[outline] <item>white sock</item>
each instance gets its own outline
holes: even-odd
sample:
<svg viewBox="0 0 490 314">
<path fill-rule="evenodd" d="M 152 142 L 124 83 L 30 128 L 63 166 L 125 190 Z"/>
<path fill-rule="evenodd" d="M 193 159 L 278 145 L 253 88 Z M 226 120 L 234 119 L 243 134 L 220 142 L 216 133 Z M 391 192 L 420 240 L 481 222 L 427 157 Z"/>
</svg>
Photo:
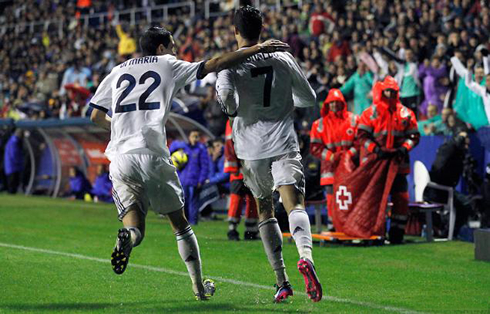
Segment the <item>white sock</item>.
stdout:
<svg viewBox="0 0 490 314">
<path fill-rule="evenodd" d="M 180 255 L 182 259 L 185 263 L 189 274 L 192 281 L 193 285 L 194 292 L 198 292 L 195 290 L 202 285 L 202 277 L 201 262 L 198 242 L 196 237 L 190 225 L 182 231 L 175 233 L 177 242 L 178 250 Z"/>
<path fill-rule="evenodd" d="M 285 271 L 285 266 L 282 254 L 282 247 L 283 243 L 282 234 L 278 225 L 277 219 L 271 218 L 266 220 L 259 223 L 258 227 L 265 251 L 269 261 L 276 275 L 276 280 L 278 285 L 281 286 L 285 281 L 289 281 L 287 275 Z"/>
<path fill-rule="evenodd" d="M 309 219 L 307 214 L 305 210 L 297 208 L 292 211 L 289 216 L 289 221 L 290 231 L 295 241 L 300 258 L 306 258 L 313 262 L 312 255 L 312 241 L 310 225 Z"/>
<path fill-rule="evenodd" d="M 240 221 L 240 218 L 230 217 L 228 218 L 229 224 L 229 228 L 230 232 L 232 230 L 237 230 L 237 227 Z"/>
<path fill-rule="evenodd" d="M 137 246 L 141 243 L 142 239 L 142 235 L 138 227 L 125 227 L 130 233 L 131 235 L 130 240 L 131 238 L 132 247 L 136 247 Z"/>
</svg>

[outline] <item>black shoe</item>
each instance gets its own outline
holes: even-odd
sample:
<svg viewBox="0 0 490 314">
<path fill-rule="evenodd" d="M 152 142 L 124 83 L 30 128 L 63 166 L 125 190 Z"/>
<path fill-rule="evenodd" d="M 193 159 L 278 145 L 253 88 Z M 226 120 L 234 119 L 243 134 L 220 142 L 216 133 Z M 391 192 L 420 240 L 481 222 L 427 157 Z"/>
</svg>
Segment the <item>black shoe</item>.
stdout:
<svg viewBox="0 0 490 314">
<path fill-rule="evenodd" d="M 288 297 L 293 296 L 293 291 L 292 287 L 288 281 L 285 281 L 282 286 L 273 285 L 276 287 L 276 292 L 274 296 L 274 303 L 279 303 L 286 300 Z"/>
<path fill-rule="evenodd" d="M 403 243 L 404 235 L 404 229 L 399 228 L 395 227 L 391 227 L 388 233 L 388 239 L 391 245 L 392 244 L 401 244 Z"/>
<path fill-rule="evenodd" d="M 235 230 L 229 230 L 227 234 L 228 235 L 228 239 L 232 241 L 237 241 L 241 240 L 239 238 L 239 233 Z"/>
<path fill-rule="evenodd" d="M 259 234 L 259 232 L 245 231 L 244 236 L 244 240 L 258 240 L 260 239 Z"/>
<path fill-rule="evenodd" d="M 124 228 L 123 229 L 119 229 L 115 247 L 111 256 L 111 262 L 113 270 L 116 274 L 120 275 L 126 270 L 132 248 L 130 231 Z"/>
</svg>

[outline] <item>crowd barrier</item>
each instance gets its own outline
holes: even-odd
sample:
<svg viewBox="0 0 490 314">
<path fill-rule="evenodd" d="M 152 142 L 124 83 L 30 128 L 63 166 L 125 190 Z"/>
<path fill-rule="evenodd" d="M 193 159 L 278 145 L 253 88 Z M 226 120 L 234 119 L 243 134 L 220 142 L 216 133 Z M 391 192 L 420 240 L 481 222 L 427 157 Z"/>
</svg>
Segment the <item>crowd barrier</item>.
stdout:
<svg viewBox="0 0 490 314">
<path fill-rule="evenodd" d="M 3 132 L 14 126 L 26 130 L 27 135 L 24 140 L 26 165 L 23 180 L 25 194 L 40 194 L 55 197 L 64 195 L 68 192 L 69 184 L 68 170 L 72 167 L 76 167 L 85 173 L 91 182 L 95 180 L 97 165 L 109 163 L 104 154 L 105 148 L 109 140 L 109 133 L 98 127 L 86 118 L 73 118 L 64 120 L 15 121 L 7 119 L 0 119 L 0 127 Z M 170 142 L 175 139 L 186 140 L 188 131 L 199 128 L 207 139 L 215 137 L 203 126 L 190 118 L 171 112 L 167 125 L 167 136 Z M 486 127 L 471 135 L 470 150 L 478 165 L 476 171 L 483 177 L 486 165 L 490 164 L 490 127 Z M 447 139 L 443 136 L 423 136 L 420 141 L 419 145 L 410 152 L 410 157 L 412 168 L 415 160 L 420 160 L 429 170 L 436 157 L 437 148 Z M 410 199 L 414 201 L 414 188 L 413 172 L 408 176 Z M 460 191 L 465 192 L 465 185 L 462 181 L 456 188 Z"/>
<path fill-rule="evenodd" d="M 35 194 L 56 197 L 66 195 L 69 191 L 69 169 L 75 167 L 82 171 L 90 181 L 94 182 L 98 165 L 108 165 L 109 161 L 104 154 L 105 149 L 110 137 L 109 133 L 94 124 L 87 118 L 73 118 L 64 120 L 21 121 L 5 120 L 0 120 L 1 132 L 9 132 L 13 126 L 25 130 L 24 145 L 25 167 L 23 173 L 24 194 L 28 195 Z M 189 131 L 195 129 L 200 129 L 205 138 L 210 139 L 214 137 L 205 127 L 187 117 L 171 112 L 166 127 L 169 144 L 173 139 L 185 140 Z"/>
</svg>

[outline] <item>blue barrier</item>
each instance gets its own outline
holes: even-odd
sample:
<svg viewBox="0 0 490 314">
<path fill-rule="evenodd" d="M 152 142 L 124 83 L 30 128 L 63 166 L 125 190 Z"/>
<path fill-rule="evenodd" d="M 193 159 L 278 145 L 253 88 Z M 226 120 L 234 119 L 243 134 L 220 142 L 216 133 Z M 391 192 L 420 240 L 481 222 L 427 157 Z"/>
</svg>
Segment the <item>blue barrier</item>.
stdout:
<svg viewBox="0 0 490 314">
<path fill-rule="evenodd" d="M 478 164 L 477 171 L 482 177 L 484 174 L 485 167 L 490 161 L 490 127 L 486 127 L 481 129 L 476 133 L 470 135 L 470 152 Z M 413 170 L 413 165 L 415 160 L 419 160 L 430 170 L 436 156 L 438 147 L 443 144 L 447 137 L 443 136 L 422 136 L 419 145 L 410 152 L 411 169 Z M 414 202 L 414 186 L 413 173 L 412 171 L 408 177 L 410 199 Z M 466 186 L 461 180 L 456 189 L 461 192 L 465 192 Z"/>
</svg>

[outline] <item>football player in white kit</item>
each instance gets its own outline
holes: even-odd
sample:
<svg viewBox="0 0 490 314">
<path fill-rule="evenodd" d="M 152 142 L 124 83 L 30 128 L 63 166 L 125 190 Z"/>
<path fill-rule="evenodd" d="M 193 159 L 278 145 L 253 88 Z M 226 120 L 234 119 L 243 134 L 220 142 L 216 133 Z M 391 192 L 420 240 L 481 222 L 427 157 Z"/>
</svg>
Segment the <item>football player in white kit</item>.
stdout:
<svg viewBox="0 0 490 314">
<path fill-rule="evenodd" d="M 134 58 L 114 67 L 110 74 L 100 84 L 90 104 L 94 109 L 91 115 L 91 121 L 111 132 L 111 139 L 106 150 L 106 154 L 110 160 L 110 173 L 113 185 L 113 196 L 119 214 L 118 218 L 123 222 L 124 228 L 119 230 L 111 261 L 115 274 L 122 274 L 126 269 L 132 248 L 140 244 L 143 239 L 145 230 L 145 218 L 149 206 L 157 213 L 167 215 L 177 239 L 179 253 L 186 265 L 192 281 L 194 294 L 198 300 L 208 299 L 214 292 L 214 284 L 210 280 L 203 281 L 201 273 L 201 263 L 198 242 L 184 214 L 183 207 L 184 201 L 182 188 L 166 144 L 165 124 L 168 118 L 172 99 L 179 89 L 197 79 L 203 78 L 207 74 L 232 66 L 257 53 L 284 50 L 288 46 L 280 41 L 271 40 L 237 52 L 227 53 L 207 61 L 191 63 L 179 60 L 175 56 L 175 42 L 170 32 L 160 27 L 151 27 L 140 37 L 140 44 L 144 57 Z M 111 119 L 105 114 L 111 109 L 113 114 Z"/>
<path fill-rule="evenodd" d="M 268 259 L 276 275 L 277 287 L 274 301 L 278 303 L 294 293 L 288 280 L 282 255 L 282 235 L 273 211 L 272 192 L 277 189 L 288 214 L 290 230 L 296 243 L 300 258 L 297 266 L 304 278 L 308 295 L 313 302 L 321 301 L 322 295 L 322 288 L 315 271 L 312 255 L 312 242 L 309 219 L 304 206 L 305 181 L 297 137 L 293 125 L 293 108 L 315 106 L 316 95 L 293 56 L 287 52 L 261 53 L 249 58 L 235 67 L 219 72 L 216 84 L 218 99 L 224 111 L 233 118 L 233 138 L 237 156 L 241 161 L 245 184 L 249 187 L 257 201 L 259 210 L 259 230 Z M 241 52 L 259 41 L 262 26 L 261 12 L 249 5 L 238 9 L 234 17 L 235 35 Z"/>
</svg>

